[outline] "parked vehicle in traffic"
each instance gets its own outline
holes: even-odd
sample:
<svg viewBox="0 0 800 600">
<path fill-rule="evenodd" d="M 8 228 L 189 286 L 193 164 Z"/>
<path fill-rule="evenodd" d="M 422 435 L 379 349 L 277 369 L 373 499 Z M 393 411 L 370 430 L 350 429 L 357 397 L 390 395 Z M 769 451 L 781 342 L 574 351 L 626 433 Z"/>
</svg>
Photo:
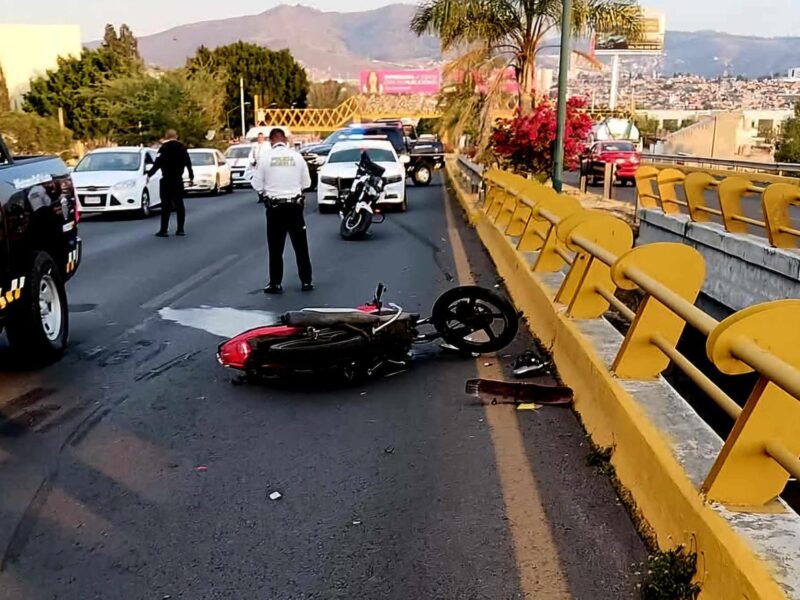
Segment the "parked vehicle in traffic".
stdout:
<svg viewBox="0 0 800 600">
<path fill-rule="evenodd" d="M 210 193 L 217 196 L 223 191 L 228 193 L 233 191 L 234 184 L 231 169 L 222 153 L 214 149 L 189 149 L 189 154 L 194 172 L 194 179 L 191 183 L 188 178 L 188 173 L 184 173 L 184 185 L 187 193 Z"/>
<path fill-rule="evenodd" d="M 604 178 L 606 164 L 611 163 L 614 167 L 615 180 L 625 184 L 629 182 L 634 185 L 636 171 L 640 165 L 641 155 L 634 143 L 629 141 L 603 141 L 594 143 L 591 147 L 585 161 L 587 172 L 591 185 L 598 185 Z"/>
<path fill-rule="evenodd" d="M 161 202 L 159 185 L 161 177 L 160 172 L 147 183 L 147 174 L 156 159 L 156 151 L 147 148 L 131 147 L 100 148 L 89 152 L 78 162 L 72 174 L 72 180 L 74 184 L 81 211 L 85 213 L 99 213 L 125 211 L 138 211 L 142 217 L 148 217 L 154 207 L 160 206 Z"/>
<path fill-rule="evenodd" d="M 389 141 L 405 167 L 406 175 L 417 185 L 425 186 L 431 183 L 434 171 L 444 166 L 444 150 L 442 144 L 436 138 L 414 139 L 406 135 L 406 126 L 398 119 L 384 122 L 361 124 L 355 124 L 335 132 L 319 144 L 305 146 L 300 150 L 308 164 L 312 180 L 312 190 L 317 187 L 319 170 L 325 163 L 334 145 L 344 140 L 357 138 L 372 139 L 383 139 Z"/>
<path fill-rule="evenodd" d="M 0 331 L 5 330 L 14 355 L 30 365 L 42 364 L 60 357 L 67 345 L 69 329 L 69 316 L 65 284 L 75 273 L 81 261 L 81 241 L 78 235 L 79 210 L 70 174 L 65 164 L 57 157 L 13 157 L 0 136 Z"/>
<path fill-rule="evenodd" d="M 230 167 L 234 186 L 239 187 L 252 185 L 254 170 L 249 161 L 249 155 L 252 149 L 252 144 L 237 144 L 229 147 L 224 154 L 226 160 Z"/>
<path fill-rule="evenodd" d="M 358 164 L 361 160 L 361 150 L 366 151 L 371 161 L 384 170 L 382 174 L 383 188 L 382 195 L 376 202 L 381 205 L 394 205 L 404 212 L 408 208 L 405 179 L 404 166 L 391 143 L 385 140 L 346 140 L 333 146 L 327 161 L 319 172 L 318 199 L 318 207 L 321 212 L 336 209 L 341 190 L 349 191 L 357 177 Z"/>
</svg>

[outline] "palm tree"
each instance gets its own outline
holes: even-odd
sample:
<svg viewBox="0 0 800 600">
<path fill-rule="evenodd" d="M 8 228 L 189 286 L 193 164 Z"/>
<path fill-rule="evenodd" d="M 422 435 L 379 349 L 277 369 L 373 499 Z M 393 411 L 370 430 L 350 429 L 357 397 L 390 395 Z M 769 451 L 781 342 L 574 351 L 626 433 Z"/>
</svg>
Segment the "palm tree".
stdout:
<svg viewBox="0 0 800 600">
<path fill-rule="evenodd" d="M 520 105 L 525 112 L 531 108 L 536 56 L 544 47 L 544 39 L 560 27 L 562 0 L 425 0 L 419 4 L 411 23 L 411 30 L 418 35 L 429 33 L 439 36 L 443 53 L 459 52 L 460 56 L 452 65 L 456 67 L 481 66 L 502 58 L 506 65 L 514 68 L 520 91 Z M 615 31 L 634 39 L 642 35 L 641 9 L 635 0 L 574 0 L 573 17 L 573 32 L 576 37 L 587 35 L 592 31 Z"/>
</svg>

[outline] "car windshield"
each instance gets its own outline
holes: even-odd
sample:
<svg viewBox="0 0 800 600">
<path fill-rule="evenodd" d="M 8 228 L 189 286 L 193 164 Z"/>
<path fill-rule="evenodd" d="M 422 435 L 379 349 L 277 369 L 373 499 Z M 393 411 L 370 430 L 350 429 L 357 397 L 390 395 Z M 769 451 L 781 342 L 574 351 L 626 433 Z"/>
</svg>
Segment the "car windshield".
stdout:
<svg viewBox="0 0 800 600">
<path fill-rule="evenodd" d="M 193 166 L 214 166 L 215 162 L 214 158 L 214 154 L 209 152 L 190 152 L 190 159 Z"/>
<path fill-rule="evenodd" d="M 331 155 L 328 163 L 359 163 L 361 156 L 361 148 L 350 148 L 338 151 Z M 369 157 L 373 162 L 397 162 L 392 152 L 386 149 L 374 148 L 370 148 L 366 150 Z"/>
<path fill-rule="evenodd" d="M 75 169 L 75 172 L 125 171 L 138 171 L 140 163 L 140 154 L 137 152 L 101 152 L 87 154 L 78 164 Z"/>
<path fill-rule="evenodd" d="M 226 158 L 233 159 L 237 159 L 248 158 L 251 148 L 248 146 L 244 147 L 234 147 L 227 150 L 225 154 Z"/>
<path fill-rule="evenodd" d="M 636 150 L 635 146 L 631 143 L 627 142 L 618 142 L 614 143 L 608 143 L 601 145 L 600 150 L 602 152 L 635 152 Z"/>
<path fill-rule="evenodd" d="M 332 145 L 339 141 L 345 140 L 350 133 L 348 130 L 340 130 L 335 132 L 325 139 L 324 143 Z"/>
</svg>

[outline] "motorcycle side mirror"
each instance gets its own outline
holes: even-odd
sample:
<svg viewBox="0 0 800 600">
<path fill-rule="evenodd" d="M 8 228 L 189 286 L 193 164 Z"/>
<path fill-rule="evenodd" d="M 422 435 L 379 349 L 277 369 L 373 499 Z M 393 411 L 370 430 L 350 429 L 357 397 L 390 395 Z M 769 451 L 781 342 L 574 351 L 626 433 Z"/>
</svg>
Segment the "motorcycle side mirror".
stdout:
<svg viewBox="0 0 800 600">
<path fill-rule="evenodd" d="M 386 290 L 386 286 L 382 283 L 379 283 L 376 290 L 375 295 L 375 302 L 376 306 L 380 309 L 382 301 L 382 298 Z"/>
</svg>

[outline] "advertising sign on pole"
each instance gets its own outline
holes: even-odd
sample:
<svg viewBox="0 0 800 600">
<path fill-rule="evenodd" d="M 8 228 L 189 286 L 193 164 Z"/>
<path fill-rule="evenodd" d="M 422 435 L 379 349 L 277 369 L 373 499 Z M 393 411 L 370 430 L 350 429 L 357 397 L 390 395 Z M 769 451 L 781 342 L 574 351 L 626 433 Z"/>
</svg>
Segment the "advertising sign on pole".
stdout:
<svg viewBox="0 0 800 600">
<path fill-rule="evenodd" d="M 666 18 L 663 12 L 647 8 L 642 8 L 642 16 L 643 34 L 639 39 L 631 40 L 624 34 L 614 30 L 606 31 L 596 31 L 593 40 L 593 53 L 597 55 L 632 55 L 653 54 L 658 55 L 663 53 L 666 27 Z"/>
</svg>

